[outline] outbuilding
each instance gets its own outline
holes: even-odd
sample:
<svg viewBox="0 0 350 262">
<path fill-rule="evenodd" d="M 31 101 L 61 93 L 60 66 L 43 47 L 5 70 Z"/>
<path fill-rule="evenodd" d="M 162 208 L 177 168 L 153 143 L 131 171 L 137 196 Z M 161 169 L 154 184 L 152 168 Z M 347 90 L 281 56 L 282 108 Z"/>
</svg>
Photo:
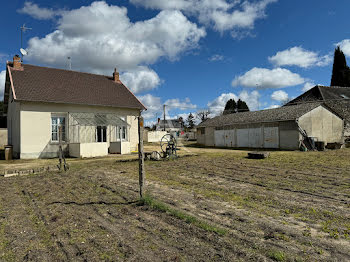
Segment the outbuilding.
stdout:
<svg viewBox="0 0 350 262">
<path fill-rule="evenodd" d="M 236 113 L 218 116 L 207 120 L 198 125 L 197 132 L 197 140 L 198 144 L 206 146 L 241 148 L 255 148 L 278 149 L 294 150 L 299 149 L 303 137 L 302 133 L 306 133 L 308 137 L 312 137 L 316 141 L 322 141 L 326 143 L 342 142 L 344 126 L 343 118 L 327 106 L 321 103 L 306 103 L 302 104 L 280 107 L 280 108 L 257 111 Z"/>
</svg>

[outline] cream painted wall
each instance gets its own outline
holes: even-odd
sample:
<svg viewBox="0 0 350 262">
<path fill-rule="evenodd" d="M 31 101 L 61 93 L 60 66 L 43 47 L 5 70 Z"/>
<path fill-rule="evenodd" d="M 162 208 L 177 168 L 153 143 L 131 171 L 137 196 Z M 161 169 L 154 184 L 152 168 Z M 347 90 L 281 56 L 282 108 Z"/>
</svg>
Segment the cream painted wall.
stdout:
<svg viewBox="0 0 350 262">
<path fill-rule="evenodd" d="M 307 132 L 308 136 L 315 137 L 320 141 L 324 141 L 326 143 L 338 142 L 342 142 L 343 138 L 343 132 L 344 124 L 343 120 L 324 107 L 320 106 L 305 114 L 299 118 L 299 125 Z"/>
<path fill-rule="evenodd" d="M 0 148 L 2 148 L 6 145 L 8 145 L 8 133 L 7 128 L 0 128 Z"/>
<path fill-rule="evenodd" d="M 19 102 L 14 102 L 13 97 L 12 90 L 9 95 L 8 106 L 7 118 L 8 136 L 8 144 L 13 146 L 13 157 L 18 158 L 20 153 L 20 106 Z"/>
<path fill-rule="evenodd" d="M 20 134 L 21 148 L 21 158 L 57 157 L 58 146 L 57 143 L 51 142 L 51 114 L 60 114 L 75 113 L 112 113 L 122 117 L 124 116 L 130 126 L 129 132 L 130 144 L 130 150 L 136 150 L 138 143 L 138 121 L 136 117 L 140 114 L 138 109 L 128 109 L 109 107 L 95 106 L 47 103 L 21 102 L 21 122 L 21 130 Z M 82 136 L 94 136 L 95 130 L 92 128 L 79 127 L 83 130 L 78 134 Z M 71 140 L 73 134 L 68 133 L 67 135 Z M 107 132 L 111 131 L 111 135 L 114 131 L 109 127 Z M 65 123 L 67 127 L 70 123 Z M 66 118 L 69 122 L 71 119 Z"/>
<path fill-rule="evenodd" d="M 149 131 L 148 133 L 147 131 L 145 142 L 160 142 L 163 137 L 163 136 L 167 134 L 167 131 Z"/>
<path fill-rule="evenodd" d="M 98 143 L 97 142 L 93 143 L 72 144 L 69 145 L 69 152 L 71 156 L 75 157 L 79 157 L 83 158 L 92 157 L 106 156 L 108 154 L 108 150 L 109 144 L 106 142 L 102 142 Z"/>
</svg>

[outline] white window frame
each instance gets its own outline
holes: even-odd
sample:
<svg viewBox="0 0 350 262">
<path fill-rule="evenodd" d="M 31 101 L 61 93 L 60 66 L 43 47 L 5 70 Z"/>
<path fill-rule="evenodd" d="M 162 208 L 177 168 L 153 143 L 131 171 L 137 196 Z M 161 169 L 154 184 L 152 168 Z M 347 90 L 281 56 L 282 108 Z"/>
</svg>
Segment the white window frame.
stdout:
<svg viewBox="0 0 350 262">
<path fill-rule="evenodd" d="M 116 129 L 116 133 L 117 141 L 129 141 L 129 139 L 128 135 L 129 135 L 128 127 L 127 125 L 123 125 L 121 126 L 117 126 Z M 122 121 L 126 121 L 126 117 L 124 116 L 120 117 L 120 119 L 124 120 Z"/>
<path fill-rule="evenodd" d="M 64 114 L 52 114 L 50 120 L 50 126 L 51 142 L 56 143 L 60 142 L 59 141 L 59 133 L 58 129 L 60 124 L 61 119 L 64 118 L 64 130 L 62 140 L 62 142 L 66 142 L 67 140 L 67 116 Z M 54 132 L 53 129 L 54 124 L 53 123 L 53 118 L 57 118 L 57 124 L 55 124 L 57 127 L 57 132 Z M 53 139 L 53 134 L 56 133 L 57 133 L 57 140 Z"/>
</svg>

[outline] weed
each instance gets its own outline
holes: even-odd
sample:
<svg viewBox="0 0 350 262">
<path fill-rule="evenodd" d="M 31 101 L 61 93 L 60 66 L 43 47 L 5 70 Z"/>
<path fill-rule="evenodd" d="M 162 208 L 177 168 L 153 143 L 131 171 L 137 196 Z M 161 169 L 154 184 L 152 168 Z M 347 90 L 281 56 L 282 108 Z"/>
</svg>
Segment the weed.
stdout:
<svg viewBox="0 0 350 262">
<path fill-rule="evenodd" d="M 280 251 L 270 251 L 268 255 L 270 258 L 276 261 L 286 261 L 286 256 L 284 252 Z"/>
<path fill-rule="evenodd" d="M 227 232 L 227 230 L 209 224 L 183 212 L 173 209 L 164 203 L 157 200 L 154 200 L 151 196 L 147 195 L 140 202 L 141 205 L 146 205 L 152 208 L 152 209 L 160 211 L 182 220 L 186 222 L 187 223 L 192 224 L 206 231 L 210 232 L 214 232 L 220 235 L 225 235 Z"/>
</svg>

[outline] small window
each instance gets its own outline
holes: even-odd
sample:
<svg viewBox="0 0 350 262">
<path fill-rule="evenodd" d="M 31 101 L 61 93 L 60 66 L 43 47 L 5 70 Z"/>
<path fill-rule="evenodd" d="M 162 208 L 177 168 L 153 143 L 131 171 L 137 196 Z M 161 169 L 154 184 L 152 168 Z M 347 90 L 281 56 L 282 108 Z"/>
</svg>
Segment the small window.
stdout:
<svg viewBox="0 0 350 262">
<path fill-rule="evenodd" d="M 96 142 L 106 142 L 107 140 L 107 127 L 105 126 L 97 126 L 96 133 Z"/>
<path fill-rule="evenodd" d="M 117 140 L 120 141 L 126 141 L 128 140 L 127 127 L 128 126 L 117 126 L 116 133 L 117 131 Z"/>
<path fill-rule="evenodd" d="M 62 126 L 62 141 L 66 141 L 66 122 L 65 117 L 62 117 L 54 116 L 52 117 L 51 118 L 51 140 L 54 142 L 58 142 L 59 140 L 59 126 Z"/>
<path fill-rule="evenodd" d="M 127 140 L 127 131 L 125 130 L 127 130 L 125 126 L 123 126 L 122 129 L 122 140 Z"/>
<path fill-rule="evenodd" d="M 200 130 L 200 134 L 203 135 L 205 134 L 205 128 L 204 127 L 199 129 Z"/>
</svg>

